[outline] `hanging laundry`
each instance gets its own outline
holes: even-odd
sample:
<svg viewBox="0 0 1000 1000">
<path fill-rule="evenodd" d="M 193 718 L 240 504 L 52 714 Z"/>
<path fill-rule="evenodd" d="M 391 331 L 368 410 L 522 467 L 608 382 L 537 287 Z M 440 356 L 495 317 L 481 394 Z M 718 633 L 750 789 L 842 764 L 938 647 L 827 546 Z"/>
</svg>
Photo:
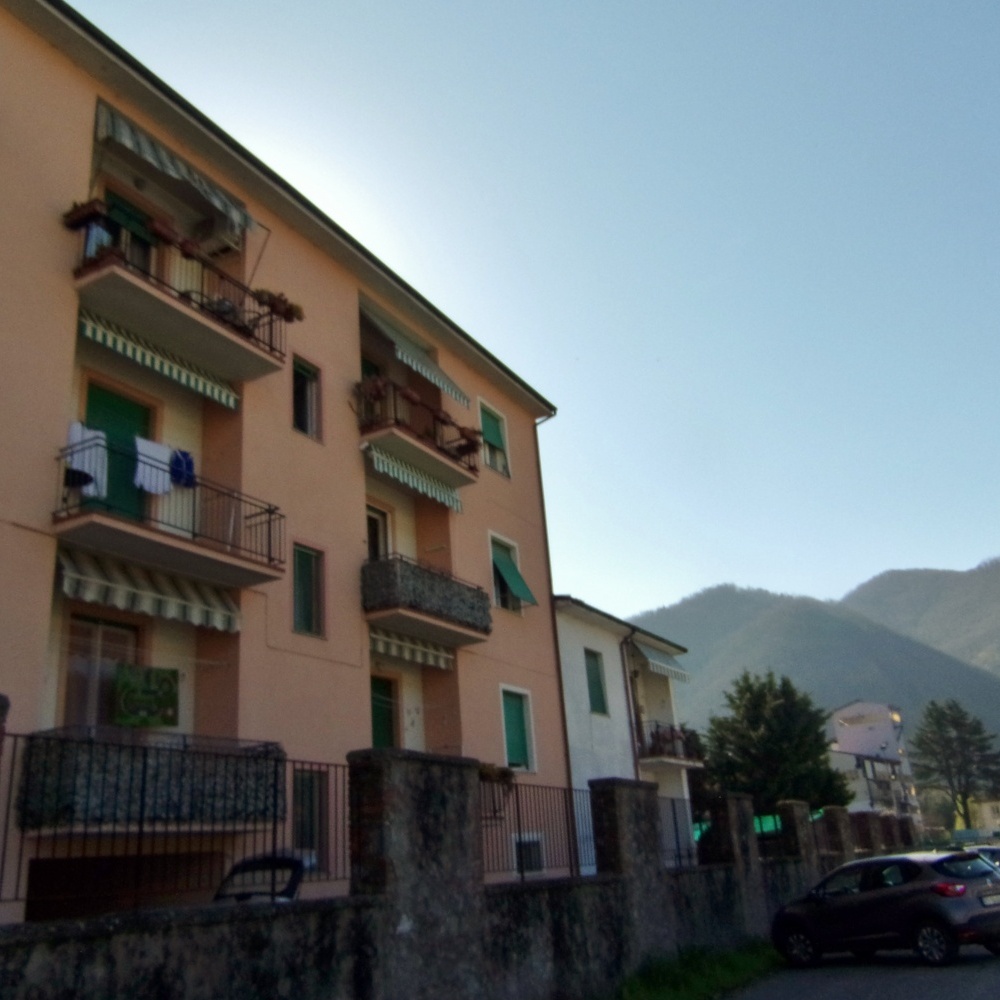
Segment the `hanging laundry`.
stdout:
<svg viewBox="0 0 1000 1000">
<path fill-rule="evenodd" d="M 66 472 L 65 481 L 70 485 L 79 486 L 82 495 L 91 498 L 104 498 L 107 494 L 107 475 L 108 459 L 106 434 L 102 431 L 88 428 L 81 422 L 75 421 L 70 425 L 68 445 L 65 455 L 66 463 Z"/>
<path fill-rule="evenodd" d="M 148 493 L 160 495 L 169 493 L 171 489 L 170 467 L 171 451 L 169 446 L 136 436 L 135 441 L 137 457 L 134 485 Z"/>
<path fill-rule="evenodd" d="M 196 484 L 193 456 L 187 451 L 178 449 L 173 451 L 170 461 L 170 476 L 174 485 L 187 488 L 193 488 Z"/>
</svg>

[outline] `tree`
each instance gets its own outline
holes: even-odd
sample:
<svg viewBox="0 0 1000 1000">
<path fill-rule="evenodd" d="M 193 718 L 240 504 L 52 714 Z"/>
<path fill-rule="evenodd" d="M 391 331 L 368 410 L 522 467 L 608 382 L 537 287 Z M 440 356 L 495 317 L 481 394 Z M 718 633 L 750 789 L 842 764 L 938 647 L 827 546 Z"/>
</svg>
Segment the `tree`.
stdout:
<svg viewBox="0 0 1000 1000">
<path fill-rule="evenodd" d="M 953 698 L 941 704 L 932 700 L 925 708 L 923 717 L 910 746 L 915 778 L 924 785 L 944 792 L 967 829 L 972 827 L 970 800 L 992 794 L 1000 783 L 1000 753 L 994 749 L 995 735 L 987 733 L 982 722 L 970 714 Z"/>
<path fill-rule="evenodd" d="M 825 726 L 828 714 L 814 704 L 809 696 L 797 690 L 788 677 L 782 676 L 778 681 L 770 670 L 763 678 L 744 671 L 724 697 L 730 713 L 727 717 L 711 717 L 709 723 L 706 766 L 712 783 L 722 790 L 751 794 L 757 814 L 773 812 L 778 801 L 786 799 L 804 800 L 814 807 L 849 804 L 851 796 L 846 778 L 832 767 L 829 761 Z"/>
</svg>

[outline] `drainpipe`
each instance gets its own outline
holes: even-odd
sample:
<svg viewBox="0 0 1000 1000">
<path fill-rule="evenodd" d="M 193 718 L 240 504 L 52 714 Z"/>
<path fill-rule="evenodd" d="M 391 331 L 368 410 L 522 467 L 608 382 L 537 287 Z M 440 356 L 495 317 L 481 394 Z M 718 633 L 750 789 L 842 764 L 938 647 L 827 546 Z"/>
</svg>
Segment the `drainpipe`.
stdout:
<svg viewBox="0 0 1000 1000">
<path fill-rule="evenodd" d="M 626 696 L 628 713 L 633 725 L 632 753 L 635 779 L 639 780 L 639 746 L 642 740 L 642 723 L 635 690 L 635 678 L 630 668 L 629 663 L 628 648 L 636 631 L 634 627 L 620 642 L 620 652 Z"/>
</svg>

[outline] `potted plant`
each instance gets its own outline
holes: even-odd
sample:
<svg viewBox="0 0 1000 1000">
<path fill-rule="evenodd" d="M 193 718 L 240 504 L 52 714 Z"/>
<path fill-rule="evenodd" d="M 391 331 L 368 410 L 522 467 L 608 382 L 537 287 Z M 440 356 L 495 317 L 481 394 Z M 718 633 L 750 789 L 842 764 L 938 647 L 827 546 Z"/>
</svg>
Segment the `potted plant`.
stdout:
<svg viewBox="0 0 1000 1000">
<path fill-rule="evenodd" d="M 95 198 L 83 203 L 77 202 L 62 216 L 64 225 L 71 230 L 83 228 L 98 219 L 107 216 L 107 204 L 101 199 Z"/>
</svg>

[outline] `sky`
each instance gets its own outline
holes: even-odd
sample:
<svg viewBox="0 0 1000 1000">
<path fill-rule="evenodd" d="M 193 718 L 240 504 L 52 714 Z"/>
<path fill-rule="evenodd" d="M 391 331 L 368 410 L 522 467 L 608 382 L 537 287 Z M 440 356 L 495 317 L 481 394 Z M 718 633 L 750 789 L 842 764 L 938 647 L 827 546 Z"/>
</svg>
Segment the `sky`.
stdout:
<svg viewBox="0 0 1000 1000">
<path fill-rule="evenodd" d="M 813 0 L 284 0 L 78 0 L 73 6 L 309 198 L 559 409 L 539 430 L 554 588 L 624 618 L 724 582 L 834 600 L 883 570 L 925 567 L 965 570 L 1000 553 L 1000 391 L 1000 57 L 1000 5 L 990 0 Z"/>
</svg>

